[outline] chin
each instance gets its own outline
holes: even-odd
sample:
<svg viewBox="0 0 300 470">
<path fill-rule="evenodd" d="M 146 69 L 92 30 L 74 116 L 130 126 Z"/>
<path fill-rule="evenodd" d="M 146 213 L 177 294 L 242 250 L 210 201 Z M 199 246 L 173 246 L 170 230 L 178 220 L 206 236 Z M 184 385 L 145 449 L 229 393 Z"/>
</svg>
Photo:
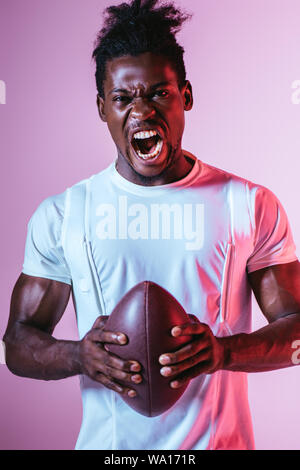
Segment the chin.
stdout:
<svg viewBox="0 0 300 470">
<path fill-rule="evenodd" d="M 130 166 L 133 171 L 140 176 L 146 178 L 154 178 L 160 175 L 168 168 L 170 161 L 170 156 L 171 152 L 169 150 L 168 145 L 164 143 L 162 146 L 161 151 L 153 158 L 142 158 L 136 153 L 132 147 L 128 148 L 126 152 L 127 158 L 126 157 L 127 162 Z"/>
</svg>

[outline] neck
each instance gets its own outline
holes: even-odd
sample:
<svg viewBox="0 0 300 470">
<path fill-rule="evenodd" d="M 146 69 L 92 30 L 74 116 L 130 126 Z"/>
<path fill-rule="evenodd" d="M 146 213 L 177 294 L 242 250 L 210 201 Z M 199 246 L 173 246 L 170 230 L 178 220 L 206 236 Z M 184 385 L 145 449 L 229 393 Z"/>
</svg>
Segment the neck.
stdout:
<svg viewBox="0 0 300 470">
<path fill-rule="evenodd" d="M 116 165 L 116 169 L 121 176 L 133 183 L 144 186 L 154 186 L 167 184 L 178 181 L 182 179 L 188 175 L 193 167 L 195 162 L 191 159 L 183 154 L 182 150 L 178 157 L 174 159 L 172 164 L 168 167 L 161 173 L 157 175 L 151 177 L 147 177 L 140 174 L 136 172 L 128 162 L 119 154 Z"/>
</svg>

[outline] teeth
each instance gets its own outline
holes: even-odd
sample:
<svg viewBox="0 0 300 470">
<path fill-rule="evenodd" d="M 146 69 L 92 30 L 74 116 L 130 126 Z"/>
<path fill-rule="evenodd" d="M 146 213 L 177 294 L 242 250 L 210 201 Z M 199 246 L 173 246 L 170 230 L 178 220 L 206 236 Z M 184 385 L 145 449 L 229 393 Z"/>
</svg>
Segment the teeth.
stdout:
<svg viewBox="0 0 300 470">
<path fill-rule="evenodd" d="M 157 135 L 157 131 L 153 130 L 149 130 L 151 131 L 143 131 L 135 133 L 133 137 L 135 139 L 144 139 L 152 137 L 156 135 Z"/>
<path fill-rule="evenodd" d="M 156 145 L 154 151 L 148 154 L 144 154 L 138 150 L 135 152 L 137 153 L 139 157 L 145 160 L 153 158 L 157 156 L 160 152 L 162 148 L 163 142 L 163 141 L 161 138 Z"/>
</svg>

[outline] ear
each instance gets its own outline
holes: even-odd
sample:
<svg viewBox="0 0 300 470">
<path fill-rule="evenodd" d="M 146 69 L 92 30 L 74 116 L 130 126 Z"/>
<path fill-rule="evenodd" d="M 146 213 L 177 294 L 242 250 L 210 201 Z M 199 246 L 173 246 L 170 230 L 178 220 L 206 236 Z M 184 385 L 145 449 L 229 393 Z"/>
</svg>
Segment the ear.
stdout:
<svg viewBox="0 0 300 470">
<path fill-rule="evenodd" d="M 193 106 L 193 95 L 191 83 L 187 80 L 185 83 L 184 87 L 182 89 L 183 96 L 184 102 L 184 110 L 187 111 L 191 110 Z"/>
<path fill-rule="evenodd" d="M 106 122 L 105 107 L 105 102 L 103 98 L 98 94 L 97 95 L 97 106 L 99 114 L 100 117 L 103 122 Z"/>
</svg>

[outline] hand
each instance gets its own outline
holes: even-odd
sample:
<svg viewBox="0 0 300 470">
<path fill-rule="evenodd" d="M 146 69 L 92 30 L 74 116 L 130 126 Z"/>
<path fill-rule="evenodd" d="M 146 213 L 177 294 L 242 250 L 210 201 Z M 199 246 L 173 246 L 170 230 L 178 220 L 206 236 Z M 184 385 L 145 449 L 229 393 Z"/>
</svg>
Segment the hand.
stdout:
<svg viewBox="0 0 300 470">
<path fill-rule="evenodd" d="M 118 380 L 125 381 L 137 384 L 142 381 L 142 375 L 135 373 L 141 370 L 140 364 L 136 361 L 125 361 L 113 354 L 107 351 L 104 343 L 118 344 L 122 345 L 126 344 L 128 340 L 125 334 L 116 332 L 103 331 L 108 316 L 99 316 L 96 320 L 92 328 L 80 342 L 80 350 L 79 354 L 82 373 L 99 382 L 106 387 L 122 395 L 126 395 L 133 398 L 136 394 L 135 390 L 124 386 L 118 383 Z"/>
<path fill-rule="evenodd" d="M 191 322 L 178 326 L 173 327 L 171 331 L 172 336 L 177 337 L 179 336 L 190 335 L 194 336 L 193 340 L 175 352 L 162 354 L 159 358 L 160 364 L 164 366 L 161 370 L 161 374 L 166 377 L 171 377 L 175 379 L 170 382 L 171 388 L 178 388 L 182 386 L 189 380 L 203 373 L 210 374 L 222 368 L 224 361 L 224 350 L 219 338 L 215 337 L 208 325 L 201 323 L 194 315 L 190 315 Z"/>
</svg>

